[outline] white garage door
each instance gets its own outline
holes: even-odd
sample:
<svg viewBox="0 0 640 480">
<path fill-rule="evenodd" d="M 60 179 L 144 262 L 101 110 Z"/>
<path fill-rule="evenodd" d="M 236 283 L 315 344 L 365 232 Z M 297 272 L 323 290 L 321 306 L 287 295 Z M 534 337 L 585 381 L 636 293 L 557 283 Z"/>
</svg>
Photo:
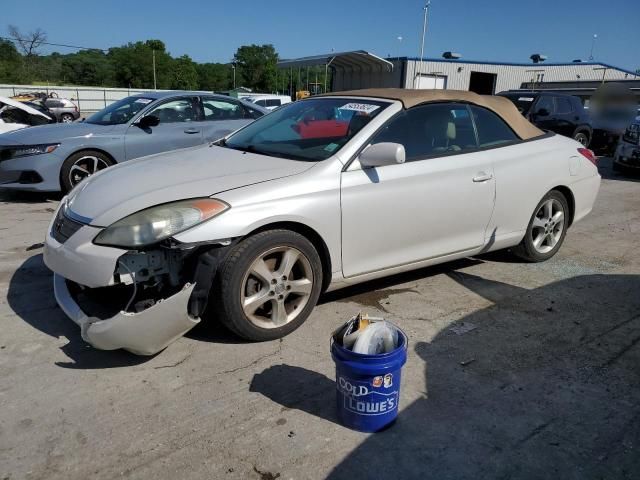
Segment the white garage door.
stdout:
<svg viewBox="0 0 640 480">
<path fill-rule="evenodd" d="M 446 77 L 442 76 L 428 75 L 423 74 L 418 77 L 417 88 L 420 89 L 445 89 L 446 81 Z"/>
</svg>

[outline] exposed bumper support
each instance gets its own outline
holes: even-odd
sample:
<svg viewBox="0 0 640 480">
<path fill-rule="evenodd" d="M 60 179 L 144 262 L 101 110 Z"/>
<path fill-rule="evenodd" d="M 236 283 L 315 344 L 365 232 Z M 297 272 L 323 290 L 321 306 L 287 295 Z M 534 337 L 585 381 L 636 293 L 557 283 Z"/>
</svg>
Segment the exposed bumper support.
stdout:
<svg viewBox="0 0 640 480">
<path fill-rule="evenodd" d="M 64 312 L 77 324 L 81 327 L 82 338 L 96 348 L 106 350 L 112 350 L 121 348 L 140 355 L 152 355 L 160 351 L 172 342 L 183 335 L 200 322 L 199 318 L 191 317 L 188 312 L 188 303 L 195 284 L 187 284 L 177 293 L 168 298 L 162 300 L 140 313 L 131 313 L 122 311 L 110 318 L 104 320 L 86 315 L 72 297 L 67 286 L 66 281 L 62 276 L 54 273 L 54 291 L 57 302 Z"/>
</svg>

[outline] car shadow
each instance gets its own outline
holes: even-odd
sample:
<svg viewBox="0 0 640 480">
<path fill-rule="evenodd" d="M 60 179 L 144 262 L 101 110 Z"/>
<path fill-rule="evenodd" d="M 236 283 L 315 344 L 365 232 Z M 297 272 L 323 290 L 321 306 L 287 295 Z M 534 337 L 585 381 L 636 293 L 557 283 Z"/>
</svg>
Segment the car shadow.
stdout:
<svg viewBox="0 0 640 480">
<path fill-rule="evenodd" d="M 640 275 L 589 275 L 563 280 L 530 290 L 459 272 L 450 272 L 451 278 L 494 304 L 457 320 L 429 342 L 413 337 L 409 342 L 424 364 L 425 395 L 402 409 L 396 423 L 389 430 L 368 436 L 333 469 L 328 479 L 381 478 L 424 479 L 529 478 L 637 478 L 640 473 L 640 457 L 637 453 L 640 424 Z M 331 378 L 291 365 L 277 365 L 255 375 L 250 388 L 287 408 L 294 408 L 335 423 L 335 385 Z M 464 330 L 452 328 L 463 323 L 467 326 Z M 422 391 L 422 381 L 413 391 Z M 409 379 L 403 376 L 404 389 Z"/>
<path fill-rule="evenodd" d="M 20 191 L 9 189 L 0 188 L 0 202 L 17 203 L 23 203 L 27 204 L 36 203 L 42 203 L 50 201 L 57 201 L 62 200 L 63 194 L 59 192 L 40 192 Z"/>
<path fill-rule="evenodd" d="M 98 350 L 92 347 L 81 338 L 79 327 L 65 315 L 57 305 L 54 296 L 52 281 L 52 274 L 44 264 L 42 254 L 38 254 L 29 258 L 15 271 L 10 280 L 7 298 L 9 306 L 17 315 L 34 328 L 54 338 L 64 337 L 68 339 L 68 343 L 60 348 L 69 359 L 69 362 L 55 362 L 59 367 L 72 369 L 101 369 L 131 366 L 147 362 L 154 356 L 138 356 L 123 350 L 109 351 Z"/>
</svg>

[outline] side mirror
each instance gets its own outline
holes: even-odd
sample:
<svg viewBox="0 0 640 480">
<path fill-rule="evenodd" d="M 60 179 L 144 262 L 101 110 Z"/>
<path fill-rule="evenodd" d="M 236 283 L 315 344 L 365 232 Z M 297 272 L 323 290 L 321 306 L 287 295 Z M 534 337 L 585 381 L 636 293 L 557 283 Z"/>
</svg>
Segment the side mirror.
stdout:
<svg viewBox="0 0 640 480">
<path fill-rule="evenodd" d="M 160 121 L 160 120 L 157 116 L 153 115 L 147 115 L 138 120 L 136 124 L 139 128 L 144 129 L 145 129 L 159 125 Z"/>
<path fill-rule="evenodd" d="M 547 116 L 551 113 L 545 108 L 542 108 L 538 110 L 537 109 L 536 114 L 538 116 Z"/>
<path fill-rule="evenodd" d="M 405 147 L 401 144 L 388 142 L 383 142 L 368 146 L 359 156 L 359 161 L 362 167 L 379 167 L 389 165 L 405 163 L 406 158 Z"/>
</svg>

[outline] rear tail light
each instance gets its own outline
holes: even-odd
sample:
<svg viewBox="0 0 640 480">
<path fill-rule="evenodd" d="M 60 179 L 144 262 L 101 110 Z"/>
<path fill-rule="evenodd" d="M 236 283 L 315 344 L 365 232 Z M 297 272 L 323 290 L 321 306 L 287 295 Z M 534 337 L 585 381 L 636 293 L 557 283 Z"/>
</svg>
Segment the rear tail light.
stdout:
<svg viewBox="0 0 640 480">
<path fill-rule="evenodd" d="M 585 148 L 578 148 L 577 151 L 583 156 L 593 163 L 596 167 L 597 165 L 597 158 L 592 150 Z"/>
</svg>

